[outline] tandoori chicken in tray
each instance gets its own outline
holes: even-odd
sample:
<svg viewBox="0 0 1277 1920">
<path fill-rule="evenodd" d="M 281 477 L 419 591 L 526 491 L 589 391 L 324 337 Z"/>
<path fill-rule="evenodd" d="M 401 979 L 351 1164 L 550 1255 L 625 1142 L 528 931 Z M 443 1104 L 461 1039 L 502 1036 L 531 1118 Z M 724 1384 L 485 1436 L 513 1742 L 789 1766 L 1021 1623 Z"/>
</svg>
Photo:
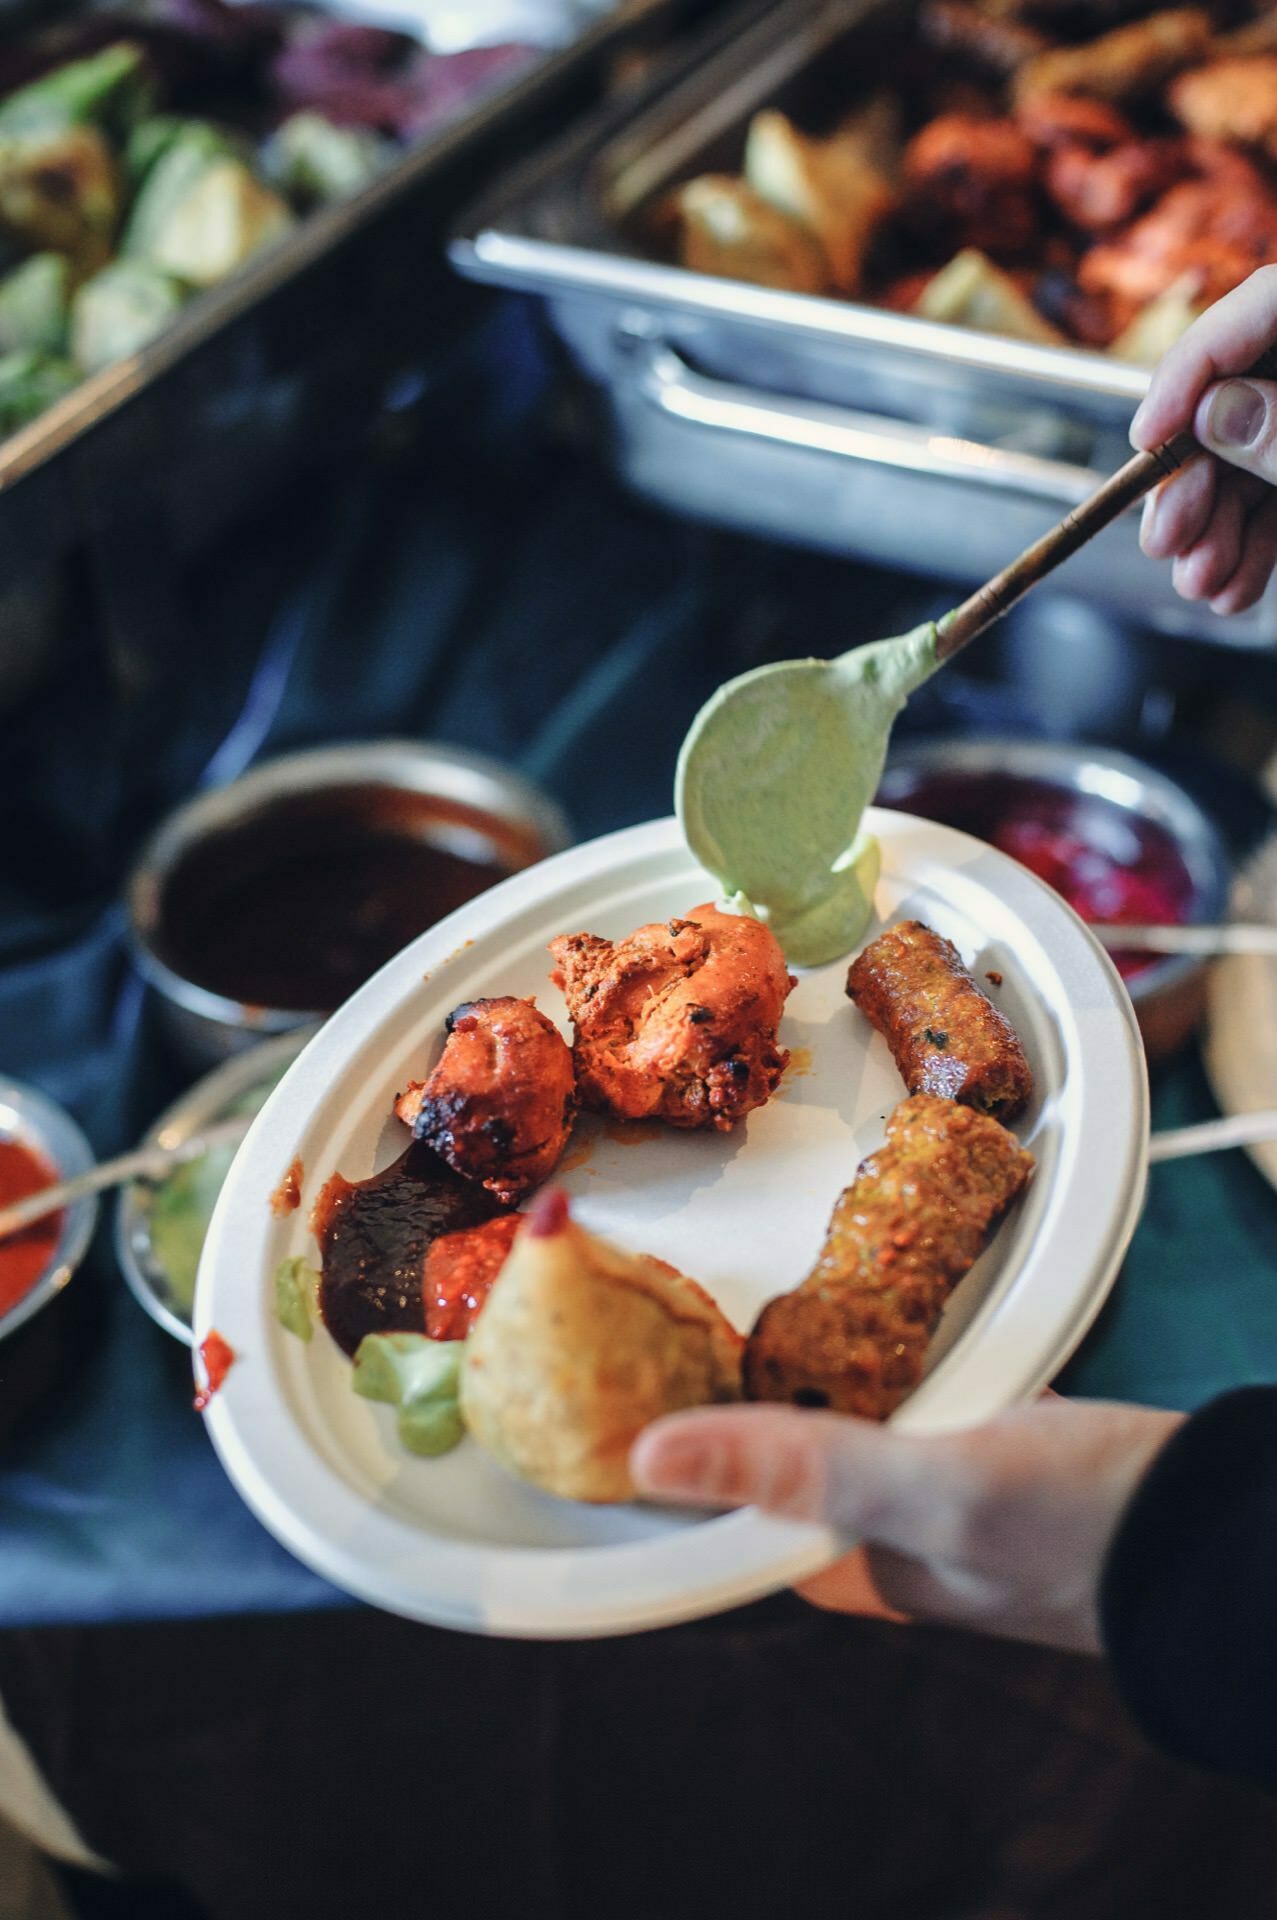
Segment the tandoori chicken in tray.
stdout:
<svg viewBox="0 0 1277 1920">
<path fill-rule="evenodd" d="M 884 79 L 866 100 L 863 69 L 848 76 L 844 115 L 807 128 L 773 108 L 755 115 L 744 141 L 739 176 L 724 172 L 683 183 L 652 213 L 650 235 L 693 270 L 806 292 L 841 295 L 931 319 L 1047 344 L 1103 348 L 1120 358 L 1151 365 L 1201 310 L 1261 265 L 1277 261 L 1277 15 L 1227 5 L 1171 8 L 1124 20 L 1131 8 L 1030 0 L 922 0 L 913 33 L 874 65 Z"/>
</svg>

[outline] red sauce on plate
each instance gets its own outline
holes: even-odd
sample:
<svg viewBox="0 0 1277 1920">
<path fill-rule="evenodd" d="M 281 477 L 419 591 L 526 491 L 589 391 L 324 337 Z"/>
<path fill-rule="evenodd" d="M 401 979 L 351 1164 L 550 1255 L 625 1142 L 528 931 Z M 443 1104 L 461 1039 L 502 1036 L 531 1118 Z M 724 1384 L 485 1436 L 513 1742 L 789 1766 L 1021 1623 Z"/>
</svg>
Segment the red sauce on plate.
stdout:
<svg viewBox="0 0 1277 1920">
<path fill-rule="evenodd" d="M 432 1243 L 426 1254 L 424 1277 L 425 1331 L 429 1337 L 443 1341 L 466 1339 L 479 1315 L 524 1220 L 524 1215 L 506 1214 L 475 1227 L 441 1236 Z"/>
<path fill-rule="evenodd" d="M 237 1356 L 228 1343 L 215 1330 L 211 1330 L 199 1346 L 198 1350 L 205 1370 L 206 1386 L 195 1395 L 194 1406 L 197 1411 L 203 1411 L 224 1383 L 227 1375 Z"/>
<path fill-rule="evenodd" d="M 277 1215 L 282 1216 L 296 1210 L 300 1204 L 304 1175 L 303 1161 L 295 1157 L 271 1197 L 271 1209 Z"/>
<path fill-rule="evenodd" d="M 59 1213 L 36 1222 L 23 1231 L 0 1242 L 0 1316 L 10 1310 L 28 1293 L 54 1259 L 62 1228 L 63 1215 Z M 44 1157 L 19 1141 L 0 1141 L 0 1206 L 9 1204 L 57 1183 L 58 1170 Z"/>
</svg>

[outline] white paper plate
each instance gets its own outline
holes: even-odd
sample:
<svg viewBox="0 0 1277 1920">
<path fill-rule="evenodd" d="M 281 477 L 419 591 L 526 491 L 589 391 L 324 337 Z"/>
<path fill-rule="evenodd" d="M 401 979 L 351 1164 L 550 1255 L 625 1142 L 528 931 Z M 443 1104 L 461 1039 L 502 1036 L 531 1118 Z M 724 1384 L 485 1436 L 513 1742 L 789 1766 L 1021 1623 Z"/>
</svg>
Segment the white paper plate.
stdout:
<svg viewBox="0 0 1277 1920">
<path fill-rule="evenodd" d="M 400 1614 L 479 1632 L 571 1638 L 634 1630 L 703 1615 L 780 1588 L 828 1563 L 846 1545 L 825 1528 L 771 1520 L 752 1510 L 708 1518 L 637 1506 L 604 1509 L 557 1500 L 508 1477 L 468 1441 L 442 1461 L 411 1459 L 396 1444 L 391 1411 L 354 1396 L 348 1363 L 322 1328 L 304 1345 L 273 1320 L 270 1277 L 281 1257 L 316 1254 L 306 1221 L 310 1202 L 330 1173 L 362 1178 L 403 1151 L 407 1135 L 390 1116 L 394 1093 L 438 1057 L 443 1017 L 464 998 L 527 993 L 567 1028 L 563 1002 L 549 983 L 548 940 L 582 928 L 612 937 L 695 907 L 714 891 L 667 819 L 578 847 L 500 885 L 412 944 L 322 1028 L 259 1115 L 225 1184 L 204 1249 L 194 1319 L 197 1342 L 215 1327 L 239 1356 L 206 1417 L 228 1474 L 261 1520 L 295 1555 L 348 1591 Z M 976 1422 L 1042 1387 L 1077 1344 L 1111 1284 L 1142 1202 L 1148 1123 L 1144 1061 L 1128 998 L 1108 958 L 1057 895 L 1015 863 L 968 836 L 899 813 L 872 816 L 885 853 L 877 907 L 884 918 L 916 915 L 954 939 L 974 972 L 1001 971 L 1000 1003 L 1019 1028 L 1039 1089 L 1020 1130 L 1039 1161 L 1036 1178 L 984 1257 L 956 1292 L 934 1343 L 928 1376 L 895 1418 L 903 1428 L 932 1432 Z M 780 1096 L 729 1135 L 666 1133 L 626 1145 L 593 1122 L 588 1159 L 570 1151 L 563 1179 L 582 1223 L 628 1247 L 664 1257 L 706 1285 L 742 1329 L 766 1299 L 802 1279 L 819 1247 L 836 1196 L 876 1144 L 903 1089 L 885 1045 L 845 999 L 845 962 L 804 975 L 787 1003 L 781 1039 L 796 1055 Z M 296 1155 L 304 1162 L 304 1207 L 284 1220 L 272 1214 L 269 1197 Z"/>
<path fill-rule="evenodd" d="M 1252 953 L 1225 956 L 1213 963 L 1208 982 L 1207 1021 L 1204 1058 L 1211 1087 L 1224 1114 L 1265 1111 L 1277 1105 L 1277 959 Z M 1232 891 L 1231 912 L 1235 920 L 1277 924 L 1277 839 L 1266 841 L 1238 876 Z M 1277 1140 L 1250 1144 L 1245 1150 L 1270 1183 L 1277 1188 Z"/>
</svg>

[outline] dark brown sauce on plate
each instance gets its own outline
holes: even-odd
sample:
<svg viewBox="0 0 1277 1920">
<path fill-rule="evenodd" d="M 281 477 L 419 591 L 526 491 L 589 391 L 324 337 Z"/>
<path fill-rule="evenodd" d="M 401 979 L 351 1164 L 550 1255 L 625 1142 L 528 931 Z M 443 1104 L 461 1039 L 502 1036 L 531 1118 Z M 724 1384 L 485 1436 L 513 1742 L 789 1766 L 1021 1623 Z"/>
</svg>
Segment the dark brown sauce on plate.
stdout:
<svg viewBox="0 0 1277 1920">
<path fill-rule="evenodd" d="M 282 797 L 195 846 L 179 861 L 164 887 L 158 950 L 172 968 L 189 981 L 247 1005 L 310 1012 L 330 1012 L 418 934 L 492 885 L 536 860 L 543 850 L 533 829 L 439 797 L 370 783 Z"/>
<path fill-rule="evenodd" d="M 312 1224 L 322 1252 L 319 1303 L 323 1321 L 343 1351 L 352 1356 L 366 1333 L 426 1332 L 423 1274 L 427 1249 L 441 1235 L 484 1223 L 507 1211 L 482 1186 L 459 1177 L 423 1143 L 415 1143 L 393 1165 L 365 1180 L 353 1183 L 335 1173 L 321 1190 L 312 1213 Z"/>
</svg>

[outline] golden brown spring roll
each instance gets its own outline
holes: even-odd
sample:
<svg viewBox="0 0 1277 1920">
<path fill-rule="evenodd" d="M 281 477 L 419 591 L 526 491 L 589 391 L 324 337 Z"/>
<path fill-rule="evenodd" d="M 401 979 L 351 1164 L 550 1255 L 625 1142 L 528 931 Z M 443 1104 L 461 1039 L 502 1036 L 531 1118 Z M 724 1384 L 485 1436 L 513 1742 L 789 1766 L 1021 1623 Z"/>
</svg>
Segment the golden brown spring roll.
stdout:
<svg viewBox="0 0 1277 1920">
<path fill-rule="evenodd" d="M 948 1294 L 975 1261 L 995 1223 L 1027 1183 L 1033 1159 L 998 1122 L 967 1107 L 929 1095 L 915 1095 L 901 1104 L 889 1119 L 886 1144 L 862 1163 L 854 1183 L 839 1197 L 817 1265 L 798 1289 L 767 1304 L 746 1343 L 744 1378 L 748 1399 L 779 1401 L 881 1419 L 894 1410 L 921 1378 L 927 1344 Z"/>
<path fill-rule="evenodd" d="M 931 1093 L 974 1107 L 1006 1121 L 1021 1112 L 1033 1094 L 1032 1072 L 1013 1026 L 979 989 L 952 943 L 919 921 L 907 921 L 894 926 L 865 948 L 849 969 L 846 992 L 885 1038 L 910 1093 Z"/>
</svg>

